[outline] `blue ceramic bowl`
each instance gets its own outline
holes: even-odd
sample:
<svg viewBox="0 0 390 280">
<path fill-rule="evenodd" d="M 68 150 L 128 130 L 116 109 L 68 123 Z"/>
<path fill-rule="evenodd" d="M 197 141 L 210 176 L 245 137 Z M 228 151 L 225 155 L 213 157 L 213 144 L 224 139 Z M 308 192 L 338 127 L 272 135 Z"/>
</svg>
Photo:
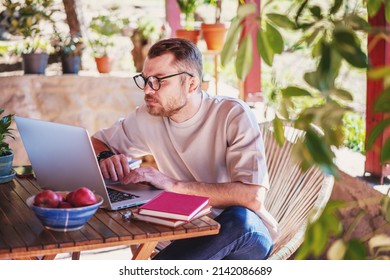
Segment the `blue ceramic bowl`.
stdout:
<svg viewBox="0 0 390 280">
<path fill-rule="evenodd" d="M 26 201 L 27 205 L 31 208 L 41 222 L 46 228 L 51 230 L 64 232 L 69 231 L 77 230 L 82 228 L 89 220 L 95 213 L 99 207 L 103 202 L 103 198 L 97 194 L 98 199 L 98 203 L 91 205 L 82 207 L 70 208 L 50 208 L 38 207 L 33 204 L 35 196 L 29 197 Z"/>
</svg>

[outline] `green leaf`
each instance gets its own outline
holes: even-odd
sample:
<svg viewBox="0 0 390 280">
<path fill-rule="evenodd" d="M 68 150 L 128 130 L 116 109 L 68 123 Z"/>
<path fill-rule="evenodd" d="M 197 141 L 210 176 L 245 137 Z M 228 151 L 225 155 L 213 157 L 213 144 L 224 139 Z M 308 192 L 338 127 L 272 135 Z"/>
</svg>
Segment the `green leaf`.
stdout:
<svg viewBox="0 0 390 280">
<path fill-rule="evenodd" d="M 315 88 L 320 89 L 319 78 L 318 74 L 315 70 L 314 72 L 305 73 L 304 76 L 304 80 L 311 86 Z"/>
<path fill-rule="evenodd" d="M 232 21 L 226 37 L 226 41 L 221 52 L 221 63 L 224 67 L 225 66 L 230 62 L 234 55 L 236 47 L 237 47 L 239 40 L 239 34 L 240 36 L 242 29 L 242 25 L 241 27 L 240 22 L 241 21 L 236 18 L 232 20 Z"/>
<path fill-rule="evenodd" d="M 360 68 L 365 68 L 368 66 L 366 54 L 362 51 L 359 44 L 357 38 L 352 31 L 345 28 L 336 28 L 333 32 L 333 45 L 335 48 L 345 60 L 353 66 Z"/>
<path fill-rule="evenodd" d="M 322 14 L 321 13 L 321 8 L 319 6 L 315 5 L 316 6 L 310 7 L 310 10 L 313 16 L 318 20 L 323 18 Z"/>
<path fill-rule="evenodd" d="M 273 50 L 270 45 L 268 38 L 269 38 L 266 33 L 261 27 L 258 31 L 257 38 L 257 48 L 259 55 L 264 61 L 267 65 L 272 66 L 272 65 L 274 54 Z"/>
<path fill-rule="evenodd" d="M 328 250 L 327 254 L 327 258 L 331 260 L 341 260 L 343 259 L 347 249 L 347 247 L 345 243 L 342 239 L 336 239 L 338 240 L 334 241 Z"/>
<path fill-rule="evenodd" d="M 274 137 L 277 143 L 281 146 L 283 145 L 285 141 L 284 130 L 283 122 L 276 116 L 275 117 L 273 121 L 274 135 Z"/>
<path fill-rule="evenodd" d="M 345 253 L 344 259 L 347 260 L 365 260 L 367 255 L 366 250 L 364 243 L 360 240 L 352 239 L 354 240 L 350 240 L 347 244 L 347 249 Z"/>
<path fill-rule="evenodd" d="M 383 216 L 385 217 L 386 221 L 390 223 L 390 196 L 384 196 L 381 201 L 381 211 Z"/>
<path fill-rule="evenodd" d="M 390 1 L 386 0 L 388 1 L 384 1 L 385 3 L 384 2 L 385 6 L 385 18 L 388 23 L 390 23 Z"/>
<path fill-rule="evenodd" d="M 330 92 L 334 95 L 339 98 L 343 100 L 349 101 L 353 101 L 353 97 L 351 93 L 348 91 L 341 89 L 334 89 Z"/>
<path fill-rule="evenodd" d="M 334 156 L 331 150 L 329 145 L 322 140 L 312 129 L 308 129 L 306 132 L 304 143 L 312 156 L 314 163 L 320 167 L 325 174 L 335 174 L 336 170 L 333 160 Z"/>
<path fill-rule="evenodd" d="M 268 38 L 269 43 L 274 53 L 279 54 L 280 54 L 283 52 L 284 48 L 284 41 L 282 36 L 280 33 L 272 24 L 268 23 L 267 23 L 266 27 L 267 25 L 266 35 Z"/>
<path fill-rule="evenodd" d="M 377 124 L 373 129 L 369 135 L 366 144 L 366 148 L 367 150 L 370 149 L 375 142 L 377 138 L 386 128 L 386 127 L 390 126 L 390 117 L 389 119 L 385 119 Z"/>
<path fill-rule="evenodd" d="M 289 87 L 282 89 L 282 95 L 285 97 L 298 97 L 307 96 L 311 96 L 310 92 L 304 89 L 297 87 L 293 86 L 289 86 Z"/>
<path fill-rule="evenodd" d="M 341 6 L 343 2 L 343 0 L 335 0 L 334 3 L 334 4 L 330 10 L 329 13 L 333 15 L 333 14 L 337 13 Z"/>
<path fill-rule="evenodd" d="M 377 112 L 390 113 L 390 88 L 387 89 L 381 93 L 377 99 L 374 104 L 374 111 Z"/>
<path fill-rule="evenodd" d="M 236 72 L 237 76 L 243 81 L 248 74 L 252 66 L 253 61 L 253 59 L 252 39 L 250 35 L 246 35 L 243 39 L 240 44 L 239 47 L 237 54 L 236 63 L 235 62 Z"/>
<path fill-rule="evenodd" d="M 366 1 L 368 14 L 371 17 L 375 16 L 378 12 L 382 4 L 382 0 L 368 0 L 370 1 Z"/>
<path fill-rule="evenodd" d="M 266 15 L 274 24 L 280 27 L 290 29 L 295 29 L 296 27 L 295 23 L 288 18 L 287 16 L 279 14 L 274 13 L 270 13 Z"/>
<path fill-rule="evenodd" d="M 345 17 L 345 19 L 346 23 L 350 25 L 352 29 L 363 30 L 367 30 L 367 31 L 371 30 L 371 25 L 364 19 L 356 14 L 351 14 Z"/>
<path fill-rule="evenodd" d="M 239 5 L 239 6 L 237 10 L 237 17 L 241 19 L 251 14 L 256 13 L 256 11 L 257 7 L 255 3 L 247 3 L 249 4 Z"/>
<path fill-rule="evenodd" d="M 385 78 L 385 77 L 390 75 L 390 66 L 384 66 L 382 67 L 378 67 L 370 69 L 367 72 L 368 77 L 371 79 L 380 79 Z"/>
<path fill-rule="evenodd" d="M 385 164 L 386 163 L 390 162 L 390 138 L 388 139 L 387 139 L 382 147 L 380 155 L 380 159 L 381 163 Z"/>
<path fill-rule="evenodd" d="M 311 34 L 305 39 L 305 41 L 309 47 L 312 43 L 313 43 L 320 33 L 322 31 L 323 31 L 322 27 L 318 27 L 320 28 L 315 28 Z"/>
</svg>

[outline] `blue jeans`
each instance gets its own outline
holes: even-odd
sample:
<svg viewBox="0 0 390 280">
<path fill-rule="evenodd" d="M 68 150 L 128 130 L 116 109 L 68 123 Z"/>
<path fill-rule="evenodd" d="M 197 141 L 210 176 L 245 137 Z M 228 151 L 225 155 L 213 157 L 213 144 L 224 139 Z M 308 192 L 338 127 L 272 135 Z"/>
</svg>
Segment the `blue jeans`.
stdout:
<svg viewBox="0 0 390 280">
<path fill-rule="evenodd" d="M 158 260 L 219 260 L 223 259 L 230 260 L 235 260 L 244 259 L 249 260 L 266 259 L 269 255 L 273 247 L 273 242 L 267 229 L 260 218 L 253 212 L 246 208 L 238 206 L 233 206 L 225 209 L 215 220 L 221 224 L 221 228 L 219 234 L 215 235 L 186 239 L 174 241 L 168 246 L 156 255 L 153 259 Z"/>
</svg>

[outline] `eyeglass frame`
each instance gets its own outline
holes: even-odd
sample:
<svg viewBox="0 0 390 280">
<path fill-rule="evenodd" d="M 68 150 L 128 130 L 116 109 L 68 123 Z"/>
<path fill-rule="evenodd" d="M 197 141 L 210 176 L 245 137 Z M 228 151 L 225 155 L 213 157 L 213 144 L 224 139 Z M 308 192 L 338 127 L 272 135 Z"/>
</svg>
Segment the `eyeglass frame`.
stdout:
<svg viewBox="0 0 390 280">
<path fill-rule="evenodd" d="M 139 88 L 142 90 L 144 90 L 147 84 L 148 85 L 155 91 L 158 91 L 161 87 L 161 81 L 172 77 L 180 75 L 185 74 L 189 75 L 190 77 L 194 77 L 194 75 L 185 71 L 178 73 L 169 75 L 159 78 L 153 75 L 149 76 L 145 78 L 142 74 L 135 75 L 133 78 L 134 81 L 138 88 Z M 157 80 L 158 84 L 159 85 L 157 89 L 153 88 L 152 83 L 150 85 L 148 82 L 151 77 L 155 78 Z M 142 88 L 139 86 L 136 80 L 139 77 L 143 78 L 144 82 L 144 87 Z"/>
</svg>

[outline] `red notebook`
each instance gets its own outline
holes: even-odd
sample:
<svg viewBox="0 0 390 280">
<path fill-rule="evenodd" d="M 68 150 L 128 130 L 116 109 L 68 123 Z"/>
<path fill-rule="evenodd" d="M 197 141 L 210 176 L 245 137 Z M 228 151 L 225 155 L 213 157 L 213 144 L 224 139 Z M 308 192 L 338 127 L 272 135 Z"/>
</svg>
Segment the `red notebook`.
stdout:
<svg viewBox="0 0 390 280">
<path fill-rule="evenodd" d="M 139 209 L 132 211 L 132 218 L 136 220 L 144 221 L 152 223 L 166 226 L 174 228 L 187 223 L 191 221 L 176 220 L 174 219 L 163 218 L 154 216 L 152 216 L 139 214 Z M 193 220 L 204 216 L 210 213 L 211 211 L 211 206 L 206 206 L 206 207 L 199 211 L 191 220 L 192 221 Z"/>
<path fill-rule="evenodd" d="M 209 201 L 208 197 L 175 193 L 171 192 L 163 192 L 150 201 L 143 205 L 139 207 L 139 214 L 166 218 L 179 220 L 188 221 L 207 205 Z"/>
</svg>

